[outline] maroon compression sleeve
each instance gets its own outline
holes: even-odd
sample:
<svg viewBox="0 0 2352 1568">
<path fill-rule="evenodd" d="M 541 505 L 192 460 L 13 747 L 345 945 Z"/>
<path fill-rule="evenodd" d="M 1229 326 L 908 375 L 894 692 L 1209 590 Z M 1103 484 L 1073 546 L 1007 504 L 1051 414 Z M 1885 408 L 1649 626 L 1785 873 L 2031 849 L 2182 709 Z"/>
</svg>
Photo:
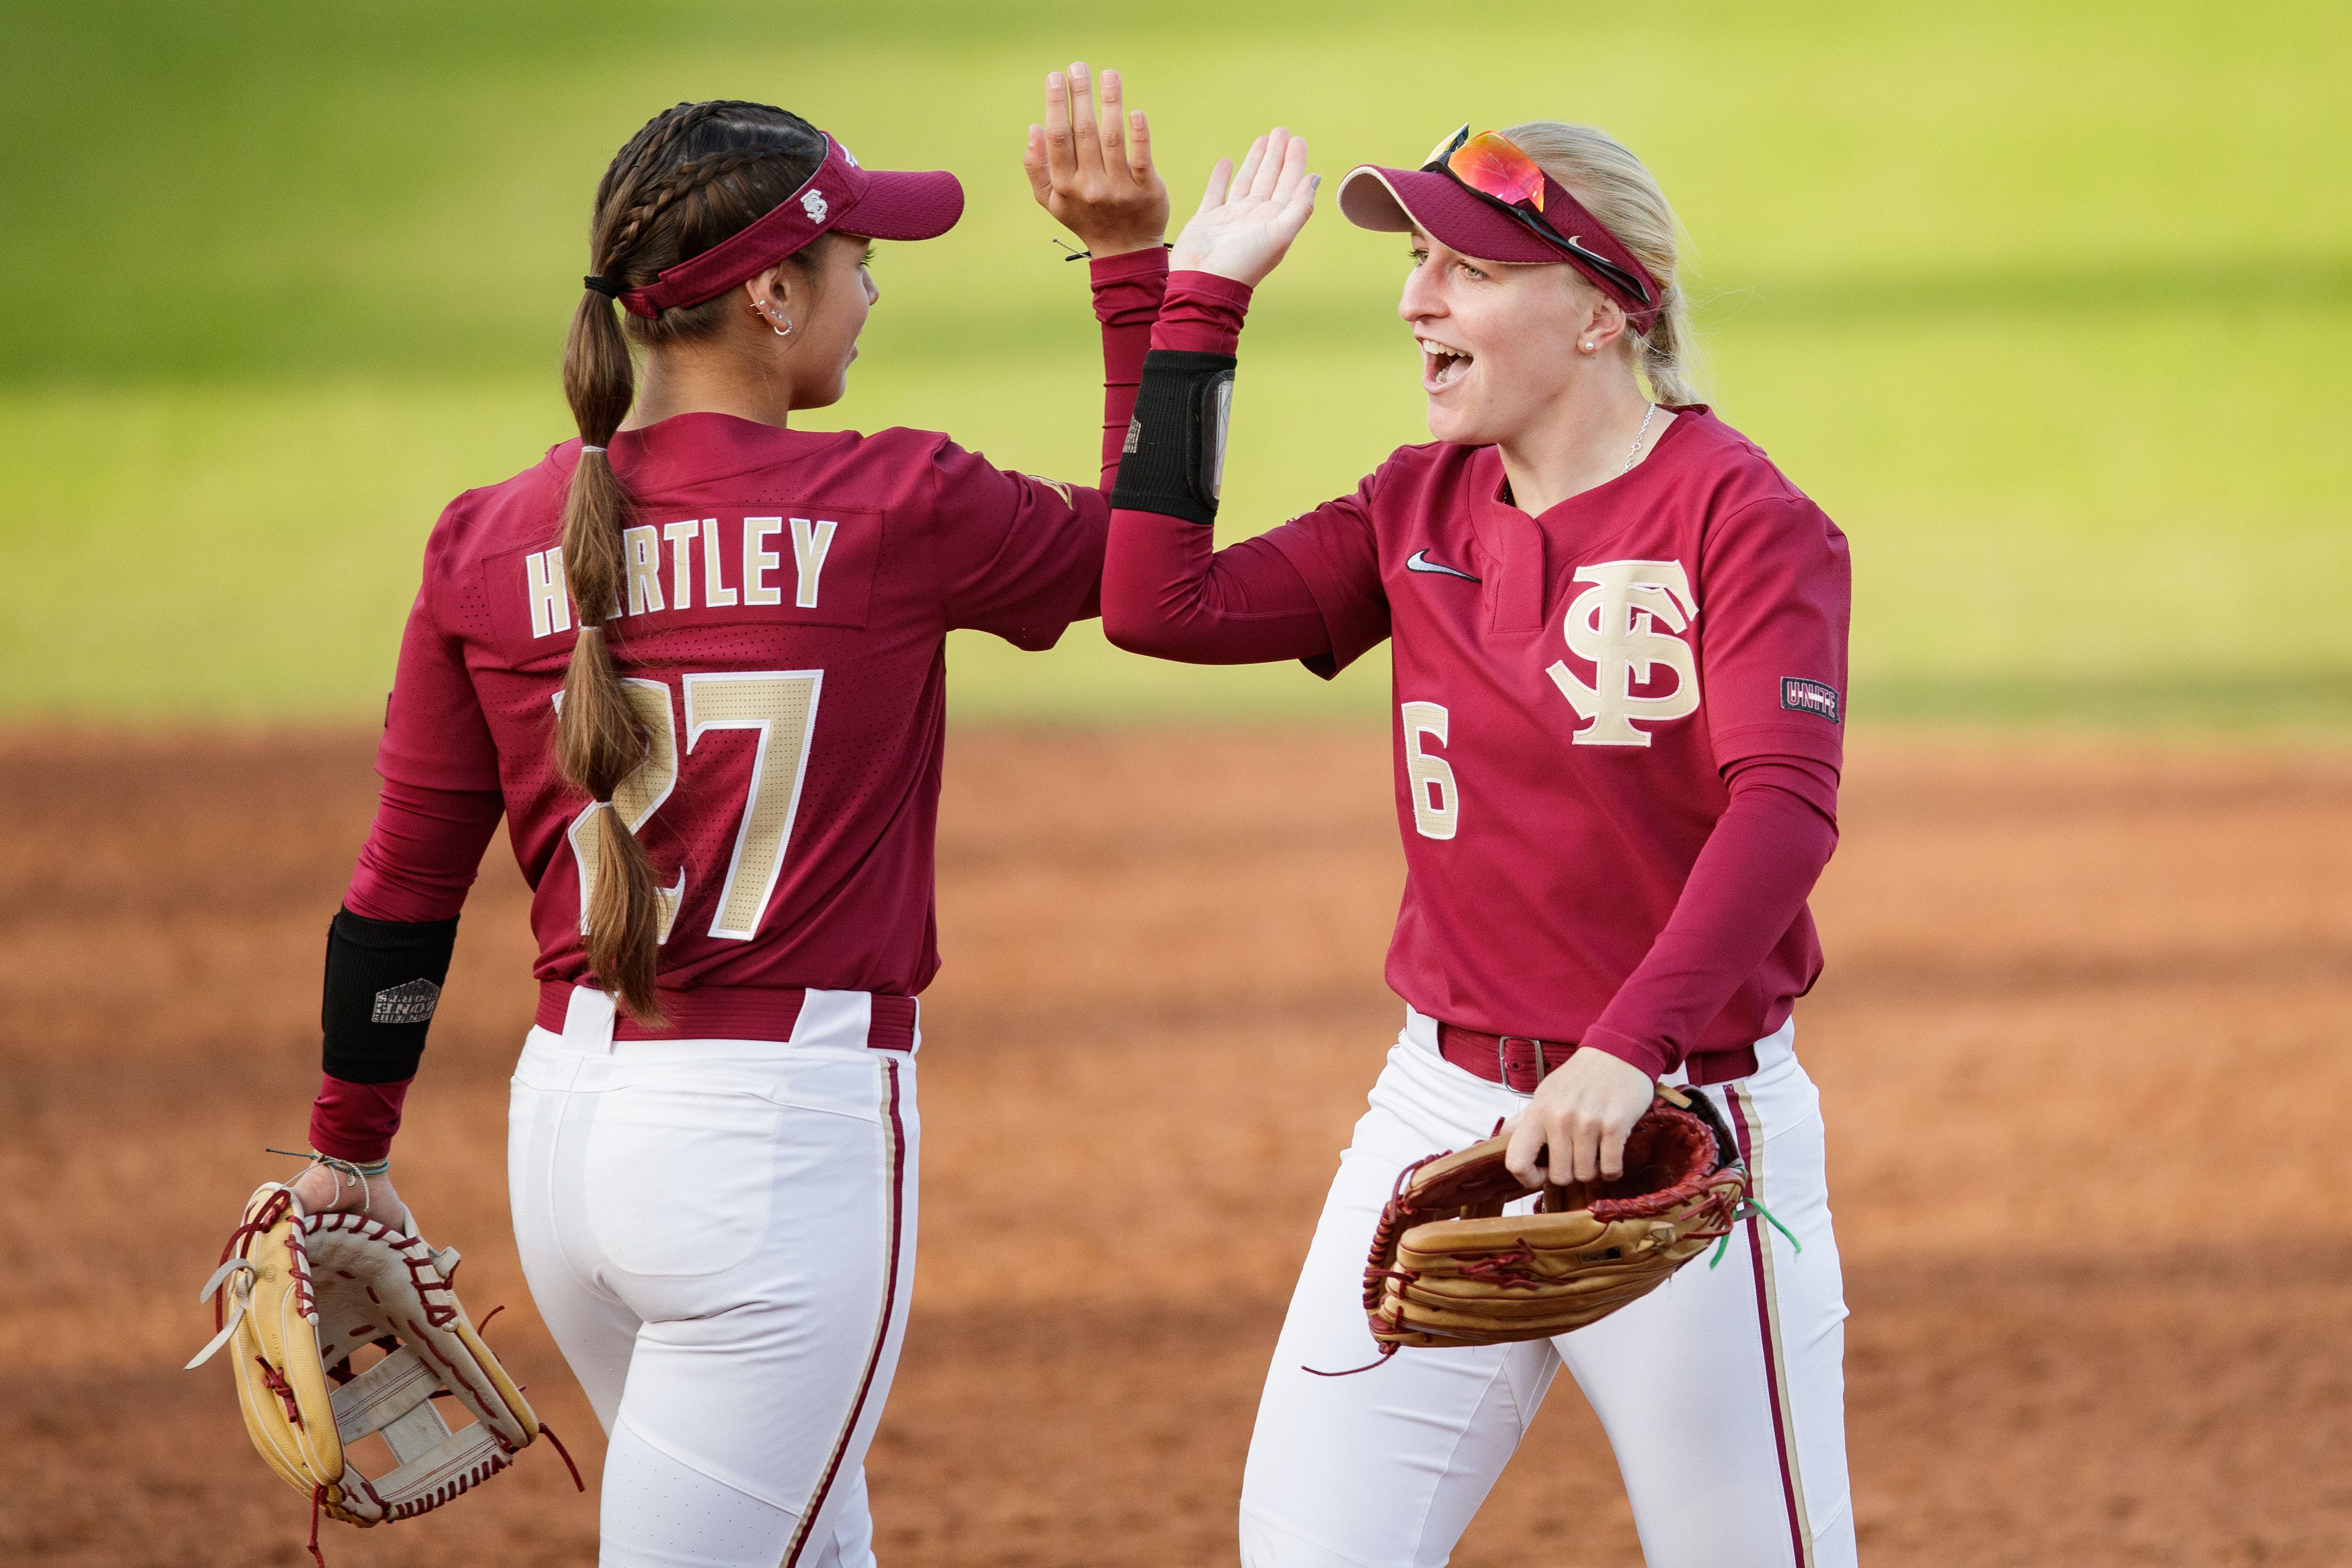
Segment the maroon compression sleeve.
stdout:
<svg viewBox="0 0 2352 1568">
<path fill-rule="evenodd" d="M 352 914 L 377 920 L 407 923 L 444 920 L 457 915 L 504 809 L 501 792 L 430 789 L 387 779 L 383 784 L 377 814 L 343 902 Z"/>
<path fill-rule="evenodd" d="M 1152 349 L 1229 355 L 1236 354 L 1240 335 L 1253 291 L 1251 286 L 1213 274 L 1188 271 L 1171 275 L 1150 345 Z"/>
<path fill-rule="evenodd" d="M 1263 537 L 1217 551 L 1211 530 L 1187 520 L 1157 513 L 1119 509 L 1113 511 L 1106 562 L 1102 606 L 1106 634 L 1117 646 L 1149 656 L 1197 664 L 1244 664 L 1310 657 L 1328 653 L 1331 644 L 1322 614 L 1304 579 L 1281 551 Z M 1149 340 L 1153 349 L 1234 354 L 1251 291 L 1246 284 L 1189 271 L 1174 277 Z M 1107 442 L 1106 488 L 1115 476 L 1116 456 Z"/>
<path fill-rule="evenodd" d="M 1141 378 L 1142 367 L 1168 282 L 1167 250 L 1157 246 L 1089 262 L 1094 309 L 1102 327 L 1105 394 L 1099 487 L 1107 493 L 1113 486 Z"/>
<path fill-rule="evenodd" d="M 414 1079 L 377 1083 L 357 1083 L 323 1074 L 321 1086 L 312 1109 L 310 1130 L 310 1146 L 320 1153 L 361 1164 L 385 1158 L 401 1122 L 405 1095 Z"/>
<path fill-rule="evenodd" d="M 1837 843 L 1835 770 L 1814 759 L 1766 755 L 1736 764 L 1728 778 L 1730 800 L 1694 864 L 1673 914 L 1645 956 L 1580 1040 L 1657 1076 L 1675 1071 L 1689 1049 L 1794 923 Z"/>
<path fill-rule="evenodd" d="M 1323 617 L 1304 579 L 1278 549 L 1262 537 L 1217 551 L 1209 528 L 1154 512 L 1114 510 L 1105 563 L 1102 609 L 1106 636 L 1126 651 L 1169 660 L 1206 664 L 1272 662 L 1327 653 L 1331 644 Z"/>
</svg>

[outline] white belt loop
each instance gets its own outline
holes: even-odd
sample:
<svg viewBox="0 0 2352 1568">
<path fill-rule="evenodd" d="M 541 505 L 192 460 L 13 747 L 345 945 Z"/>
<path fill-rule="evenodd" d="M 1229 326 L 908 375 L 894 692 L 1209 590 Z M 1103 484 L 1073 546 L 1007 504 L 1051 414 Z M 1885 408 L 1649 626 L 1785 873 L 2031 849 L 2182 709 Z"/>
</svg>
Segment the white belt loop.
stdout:
<svg viewBox="0 0 2352 1568">
<path fill-rule="evenodd" d="M 616 1012 L 615 999 L 609 994 L 586 986 L 573 986 L 568 999 L 562 1038 L 567 1049 L 596 1054 L 610 1054 L 614 1044 Z"/>
<path fill-rule="evenodd" d="M 868 1045 L 873 998 L 869 992 L 810 988 L 805 990 L 790 1043 L 793 1045 L 831 1045 L 862 1050 Z"/>
</svg>

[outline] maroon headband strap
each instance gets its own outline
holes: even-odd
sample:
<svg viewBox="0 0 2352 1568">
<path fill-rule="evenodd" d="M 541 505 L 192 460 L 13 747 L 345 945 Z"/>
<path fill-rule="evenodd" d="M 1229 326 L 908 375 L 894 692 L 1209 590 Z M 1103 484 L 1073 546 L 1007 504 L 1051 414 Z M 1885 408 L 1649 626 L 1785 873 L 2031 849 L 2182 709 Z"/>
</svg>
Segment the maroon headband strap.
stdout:
<svg viewBox="0 0 2352 1568">
<path fill-rule="evenodd" d="M 1646 332 L 1656 319 L 1663 303 L 1664 291 L 1639 258 L 1570 192 L 1546 172 L 1543 216 L 1559 234 L 1641 279 L 1650 291 L 1650 300 L 1646 305 L 1635 292 L 1571 253 L 1566 260 L 1622 306 L 1636 331 Z"/>
<path fill-rule="evenodd" d="M 840 223 L 865 195 L 869 178 L 846 151 L 827 135 L 825 155 L 818 170 L 794 193 L 751 225 L 709 249 L 662 271 L 653 285 L 620 291 L 618 298 L 632 314 L 651 319 L 662 309 L 704 303 L 799 251 Z"/>
</svg>

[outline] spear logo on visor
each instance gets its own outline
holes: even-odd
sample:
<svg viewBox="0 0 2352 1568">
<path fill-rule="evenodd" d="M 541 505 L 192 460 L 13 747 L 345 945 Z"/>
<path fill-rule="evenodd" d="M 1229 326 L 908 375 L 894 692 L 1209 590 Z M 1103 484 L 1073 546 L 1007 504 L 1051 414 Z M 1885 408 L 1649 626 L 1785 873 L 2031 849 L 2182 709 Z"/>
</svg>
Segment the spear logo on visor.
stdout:
<svg viewBox="0 0 2352 1568">
<path fill-rule="evenodd" d="M 1567 250 L 1645 308 L 1654 304 L 1652 289 L 1645 277 L 1587 246 L 1579 236 L 1564 235 L 1546 217 L 1547 176 L 1532 158 L 1510 141 L 1493 130 L 1472 135 L 1467 122 L 1433 149 L 1423 171 L 1446 174 L 1472 193 L 1560 249 Z M 1577 216 L 1590 217 L 1570 198 Z"/>
</svg>

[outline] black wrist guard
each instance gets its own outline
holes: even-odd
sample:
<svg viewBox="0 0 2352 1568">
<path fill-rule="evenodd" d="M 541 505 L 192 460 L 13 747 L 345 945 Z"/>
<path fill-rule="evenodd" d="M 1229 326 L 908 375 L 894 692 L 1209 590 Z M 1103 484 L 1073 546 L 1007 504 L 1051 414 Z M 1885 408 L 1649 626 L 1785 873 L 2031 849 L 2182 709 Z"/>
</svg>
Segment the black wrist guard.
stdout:
<svg viewBox="0 0 2352 1568">
<path fill-rule="evenodd" d="M 331 924 L 326 956 L 321 1022 L 323 1033 L 322 1071 L 348 1082 L 374 1083 L 404 1081 L 415 1076 L 454 949 L 457 918 L 421 923 L 377 922 L 341 909 Z"/>
<path fill-rule="evenodd" d="M 1213 523 L 1219 502 L 1232 390 L 1237 360 L 1233 356 L 1153 349 L 1146 356 L 1139 389 L 1111 500 L 1114 507 L 1159 513 L 1206 525 Z"/>
</svg>

